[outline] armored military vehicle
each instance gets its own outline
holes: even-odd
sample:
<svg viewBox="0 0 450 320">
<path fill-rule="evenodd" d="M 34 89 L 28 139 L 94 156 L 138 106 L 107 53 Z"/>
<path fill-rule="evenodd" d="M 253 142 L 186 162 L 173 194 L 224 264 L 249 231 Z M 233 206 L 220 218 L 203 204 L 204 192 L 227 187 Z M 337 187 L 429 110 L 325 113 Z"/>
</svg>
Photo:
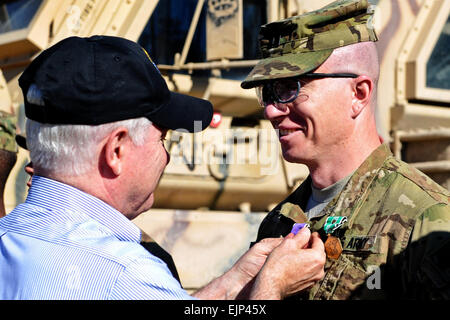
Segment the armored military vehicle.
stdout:
<svg viewBox="0 0 450 320">
<path fill-rule="evenodd" d="M 240 83 L 259 59 L 258 34 L 260 25 L 294 15 L 317 9 L 332 1 L 328 0 L 18 0 L 0 1 L 0 109 L 15 113 L 19 119 L 19 132 L 24 130 L 23 100 L 17 81 L 22 71 L 39 52 L 69 36 L 86 36 L 101 34 L 124 37 L 140 43 L 158 66 L 172 90 L 211 100 L 215 109 L 213 121 L 207 131 L 193 134 L 175 131 L 167 137 L 166 146 L 172 158 L 159 185 L 154 208 L 138 217 L 134 222 L 169 252 L 175 260 L 183 286 L 189 290 L 194 290 L 225 271 L 247 248 L 266 212 L 308 176 L 307 168 L 284 161 L 280 155 L 277 139 L 270 125 L 264 118 L 254 92 L 240 89 Z M 448 53 L 450 42 L 450 0 L 371 0 L 375 14 L 373 22 L 380 39 L 377 45 L 381 61 L 381 73 L 378 95 L 378 125 L 380 136 L 390 144 L 395 155 L 420 169 L 445 187 L 450 188 L 450 62 Z M 18 162 L 8 182 L 6 200 L 7 212 L 25 199 L 27 175 L 21 170 L 28 160 L 27 150 L 20 149 Z"/>
</svg>

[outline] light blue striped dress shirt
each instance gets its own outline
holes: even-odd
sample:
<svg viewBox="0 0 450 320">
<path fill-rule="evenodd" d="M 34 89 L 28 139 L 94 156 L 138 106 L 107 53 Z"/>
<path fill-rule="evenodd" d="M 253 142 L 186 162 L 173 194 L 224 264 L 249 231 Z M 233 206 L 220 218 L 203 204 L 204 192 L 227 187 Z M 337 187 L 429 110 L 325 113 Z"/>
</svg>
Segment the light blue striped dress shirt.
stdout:
<svg viewBox="0 0 450 320">
<path fill-rule="evenodd" d="M 44 177 L 34 176 L 26 202 L 18 206 L 9 214 L 0 220 L 0 299 L 92 299 L 96 300 L 111 299 L 192 299 L 172 275 L 164 262 L 146 251 L 140 244 L 141 231 L 122 214 L 101 200 L 68 185 Z"/>
</svg>

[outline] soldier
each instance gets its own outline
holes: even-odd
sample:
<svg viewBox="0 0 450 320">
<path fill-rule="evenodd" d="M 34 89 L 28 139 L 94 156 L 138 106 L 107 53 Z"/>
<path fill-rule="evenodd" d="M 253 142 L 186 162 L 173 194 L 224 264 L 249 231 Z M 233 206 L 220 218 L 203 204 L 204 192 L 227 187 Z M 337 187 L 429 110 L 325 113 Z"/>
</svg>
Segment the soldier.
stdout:
<svg viewBox="0 0 450 320">
<path fill-rule="evenodd" d="M 260 33 L 260 45 L 263 57 L 241 85 L 244 89 L 256 88 L 265 116 L 278 132 L 284 158 L 288 161 L 307 165 L 311 174 L 296 190 L 270 212 L 260 225 L 257 241 L 267 237 L 276 237 L 288 234 L 294 223 L 309 223 L 312 231 L 318 231 L 324 241 L 327 258 L 324 278 L 308 291 L 296 296 L 303 299 L 441 298 L 450 299 L 448 252 L 450 248 L 450 223 L 449 192 L 409 165 L 394 158 L 387 145 L 382 143 L 377 132 L 375 120 L 376 92 L 379 70 L 379 64 L 375 44 L 377 37 L 372 26 L 373 13 L 367 1 L 346 0 L 333 2 L 322 9 L 262 26 Z"/>
<path fill-rule="evenodd" d="M 202 131 L 210 124 L 213 112 L 212 106 L 208 101 L 169 91 L 161 74 L 144 49 L 134 42 L 122 38 L 105 36 L 95 36 L 88 38 L 70 37 L 42 52 L 28 67 L 18 80 L 23 91 L 27 121 L 27 143 L 34 170 L 31 186 L 26 200 L 0 221 L 0 299 L 193 299 L 173 276 L 165 263 L 140 245 L 143 233 L 130 221 L 152 207 L 155 191 L 164 169 L 170 159 L 163 142 L 168 129 L 184 129 L 193 133 L 198 126 Z M 296 235 L 291 234 L 284 239 L 268 239 L 246 252 L 231 269 L 195 293 L 193 297 L 205 299 L 234 299 L 245 289 L 253 299 L 279 299 L 310 286 L 323 276 L 325 257 L 323 244 L 317 235 L 305 229 Z M 292 263 L 298 267 L 292 272 Z"/>
<path fill-rule="evenodd" d="M 10 114 L 0 111 L 0 218 L 6 215 L 6 210 L 4 204 L 4 192 L 6 183 L 9 175 L 16 162 L 17 158 L 17 147 L 15 142 L 16 120 L 14 116 Z"/>
</svg>

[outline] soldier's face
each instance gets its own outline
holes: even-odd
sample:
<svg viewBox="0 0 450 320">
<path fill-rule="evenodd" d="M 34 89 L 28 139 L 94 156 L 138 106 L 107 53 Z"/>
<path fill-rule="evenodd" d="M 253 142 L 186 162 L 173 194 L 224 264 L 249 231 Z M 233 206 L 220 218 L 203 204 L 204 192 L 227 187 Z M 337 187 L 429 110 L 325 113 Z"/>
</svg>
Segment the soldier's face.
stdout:
<svg viewBox="0 0 450 320">
<path fill-rule="evenodd" d="M 273 103 L 265 106 L 265 117 L 270 120 L 273 126 L 278 132 L 284 158 L 290 162 L 303 163 L 307 165 L 312 165 L 324 158 L 332 158 L 335 153 L 344 150 L 346 141 L 353 129 L 350 110 L 352 95 L 349 79 L 331 78 L 302 80 L 302 87 L 296 100 L 286 104 L 284 108 L 276 107 Z M 316 72 L 332 72 L 334 71 L 320 68 Z"/>
</svg>

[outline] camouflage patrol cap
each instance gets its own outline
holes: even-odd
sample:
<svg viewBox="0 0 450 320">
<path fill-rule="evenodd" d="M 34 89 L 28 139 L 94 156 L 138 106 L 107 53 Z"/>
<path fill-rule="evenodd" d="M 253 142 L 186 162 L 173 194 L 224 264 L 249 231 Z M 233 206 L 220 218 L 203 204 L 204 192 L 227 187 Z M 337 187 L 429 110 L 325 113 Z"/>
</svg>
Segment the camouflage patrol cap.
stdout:
<svg viewBox="0 0 450 320">
<path fill-rule="evenodd" d="M 17 152 L 17 147 L 15 139 L 16 131 L 16 117 L 11 114 L 6 113 L 0 110 L 0 149 L 13 152 Z"/>
<path fill-rule="evenodd" d="M 262 81 L 297 76 L 314 70 L 327 60 L 335 48 L 361 42 L 378 40 L 372 25 L 372 20 L 374 11 L 368 0 L 338 0 L 318 10 L 279 21 L 263 25 L 260 31 L 260 47 L 263 59 L 258 63 L 242 83 L 241 88 L 248 89 L 256 86 Z"/>
</svg>

